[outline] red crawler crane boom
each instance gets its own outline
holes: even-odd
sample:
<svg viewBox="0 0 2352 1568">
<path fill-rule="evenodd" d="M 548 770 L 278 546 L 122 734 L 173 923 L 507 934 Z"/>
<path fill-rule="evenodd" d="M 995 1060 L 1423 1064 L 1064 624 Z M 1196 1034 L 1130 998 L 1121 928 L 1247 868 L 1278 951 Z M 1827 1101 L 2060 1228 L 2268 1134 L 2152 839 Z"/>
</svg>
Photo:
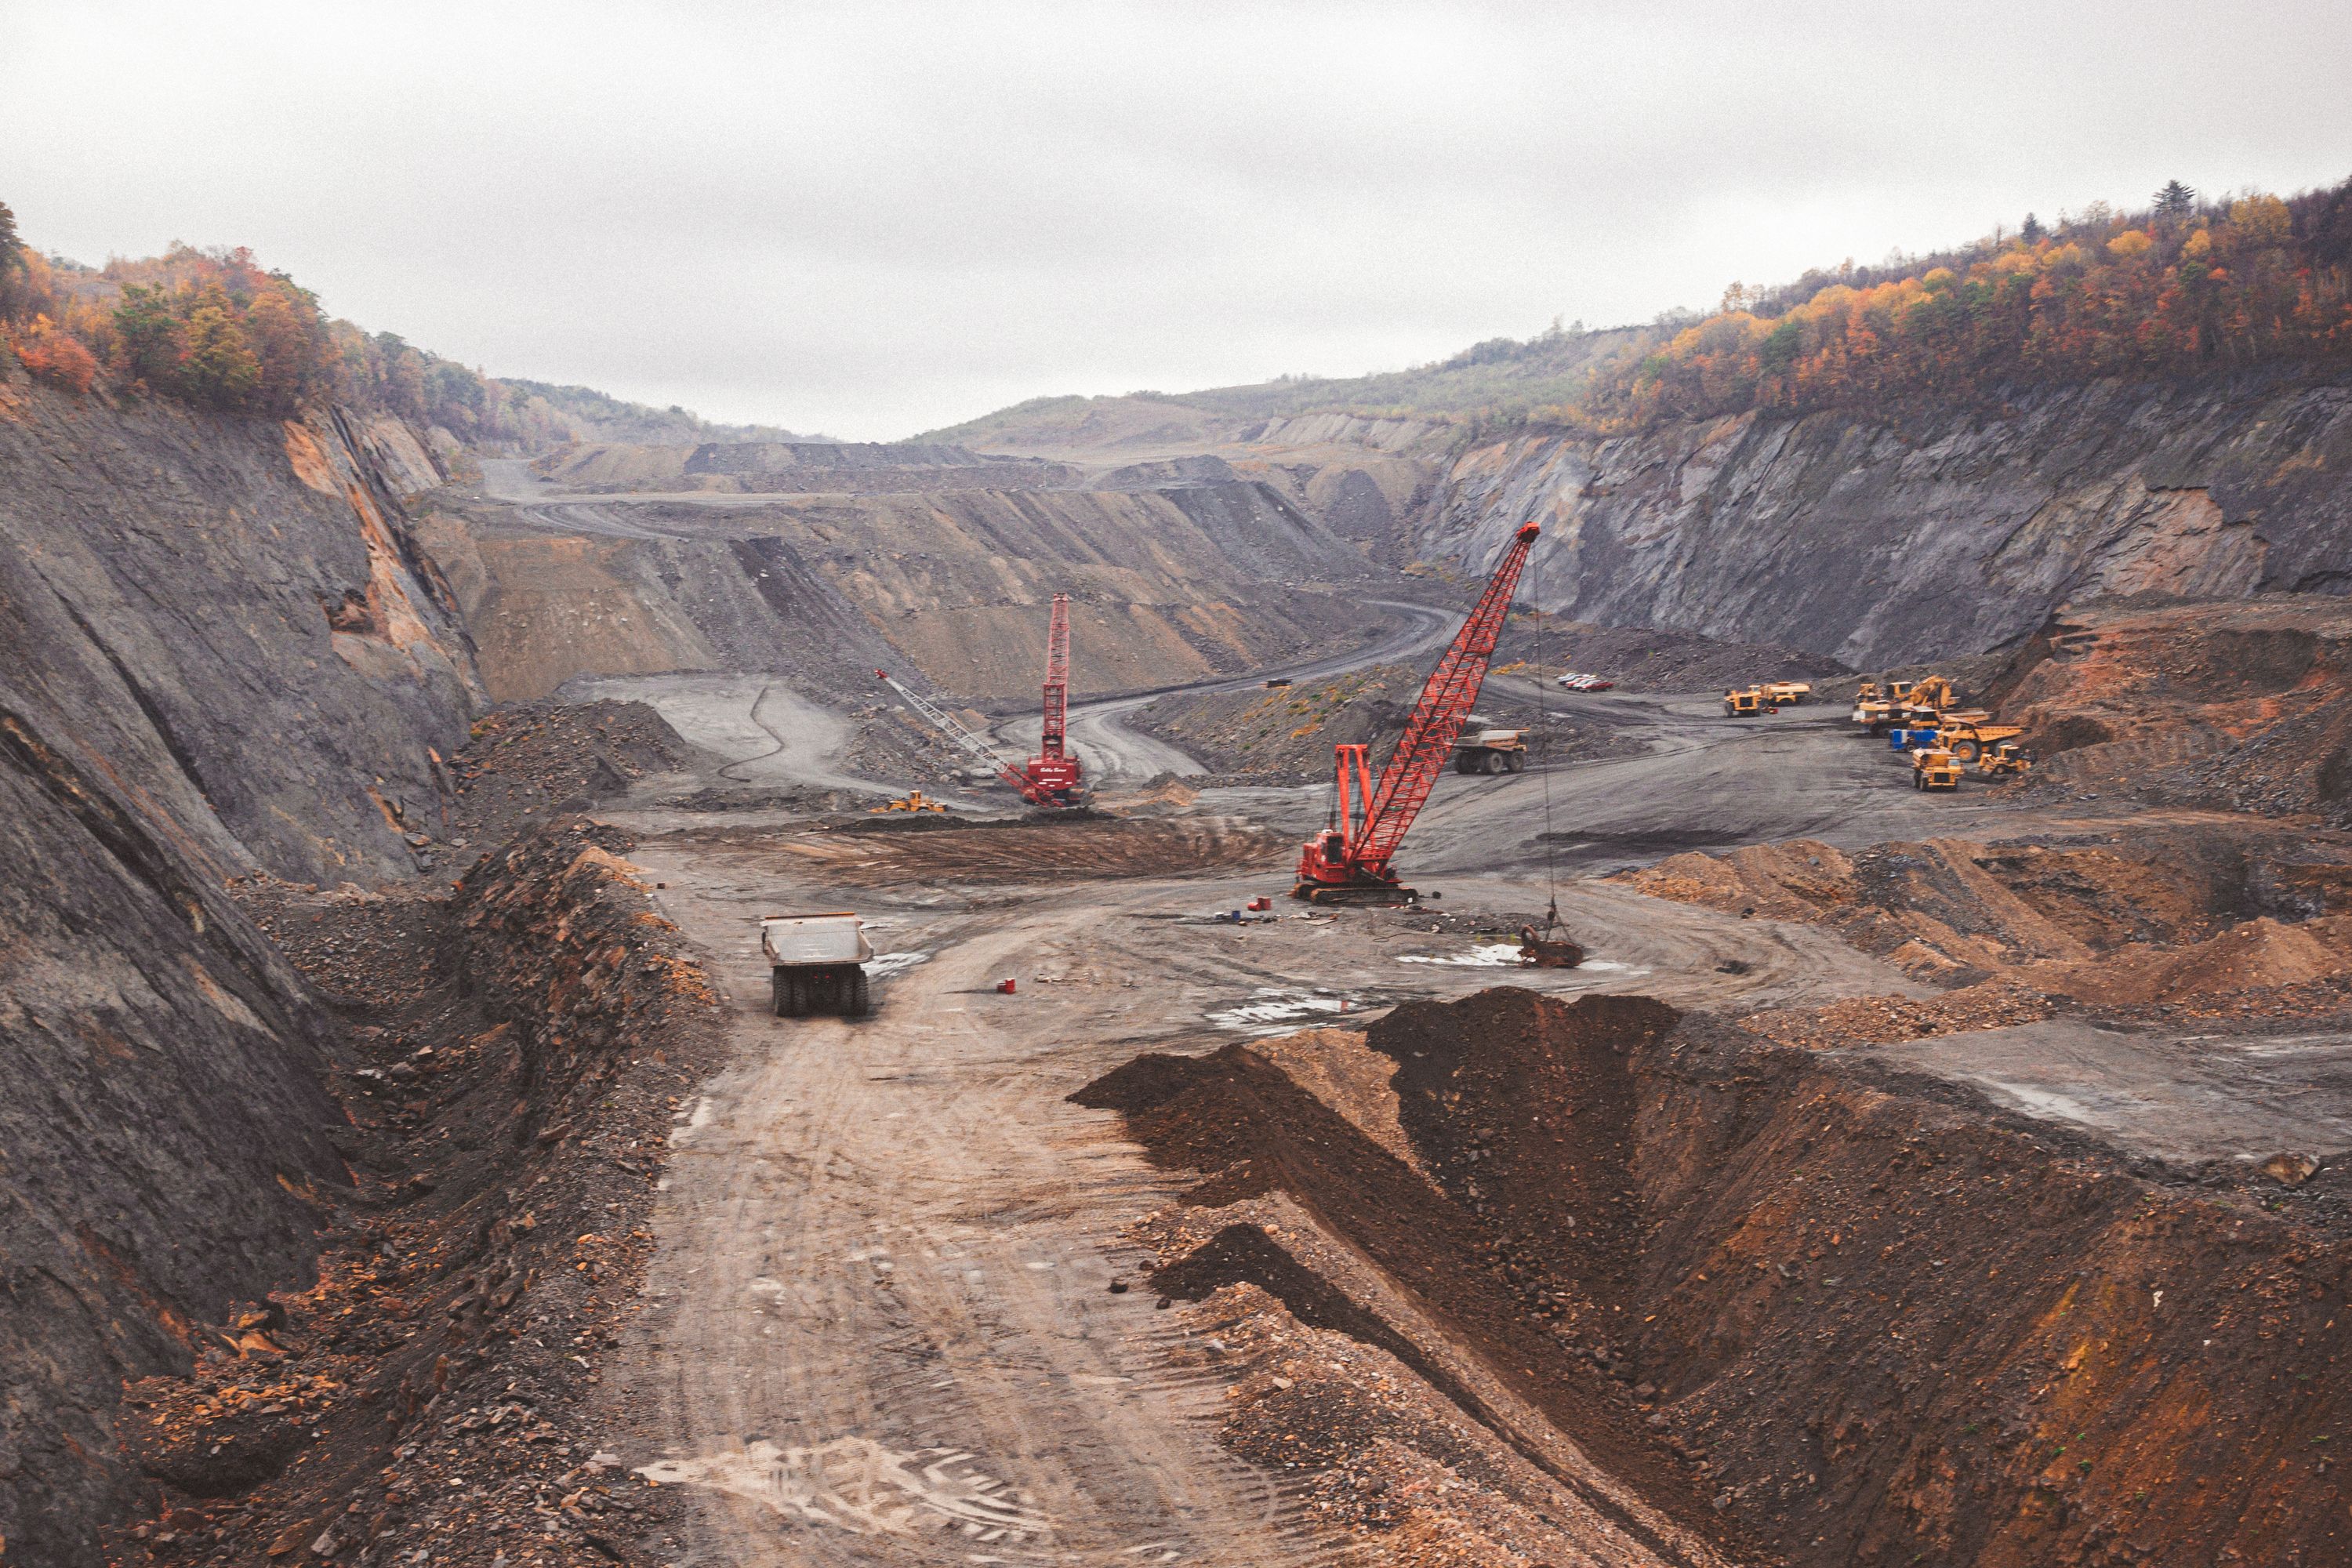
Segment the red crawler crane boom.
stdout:
<svg viewBox="0 0 2352 1568">
<path fill-rule="evenodd" d="M 1293 897 L 1324 902 L 1410 899 L 1413 890 L 1402 887 L 1390 863 L 1451 758 L 1454 743 L 1476 699 L 1501 633 L 1516 586 L 1540 529 L 1532 522 L 1520 528 L 1475 605 L 1429 678 L 1401 740 L 1375 785 L 1370 781 L 1366 745 L 1344 744 L 1336 747 L 1337 793 L 1332 821 L 1302 847 Z"/>
<path fill-rule="evenodd" d="M 1066 747 L 1066 716 L 1069 662 L 1068 595 L 1058 593 L 1052 596 L 1040 753 L 1017 765 L 1001 753 L 983 737 L 973 732 L 946 710 L 881 669 L 875 676 L 898 692 L 908 705 L 1004 780 L 1030 805 L 1049 811 L 1076 807 L 1083 803 L 1082 769 L 1079 758 Z"/>
<path fill-rule="evenodd" d="M 1067 593 L 1055 593 L 1051 603 L 1040 753 L 1029 761 L 1025 771 L 1029 787 L 1023 792 L 1034 801 L 1066 805 L 1076 805 L 1082 790 L 1080 760 L 1066 747 L 1070 642 Z"/>
</svg>

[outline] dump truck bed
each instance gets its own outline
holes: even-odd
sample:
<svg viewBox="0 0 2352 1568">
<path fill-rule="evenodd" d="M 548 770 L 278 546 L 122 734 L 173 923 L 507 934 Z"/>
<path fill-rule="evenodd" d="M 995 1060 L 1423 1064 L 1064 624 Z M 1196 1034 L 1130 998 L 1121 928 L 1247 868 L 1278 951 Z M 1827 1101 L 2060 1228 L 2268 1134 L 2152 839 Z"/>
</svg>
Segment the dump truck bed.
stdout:
<svg viewBox="0 0 2352 1568">
<path fill-rule="evenodd" d="M 873 948 L 864 933 L 862 919 L 849 912 L 763 916 L 761 924 L 762 951 L 772 966 L 790 966 L 861 963 L 874 957 Z"/>
</svg>

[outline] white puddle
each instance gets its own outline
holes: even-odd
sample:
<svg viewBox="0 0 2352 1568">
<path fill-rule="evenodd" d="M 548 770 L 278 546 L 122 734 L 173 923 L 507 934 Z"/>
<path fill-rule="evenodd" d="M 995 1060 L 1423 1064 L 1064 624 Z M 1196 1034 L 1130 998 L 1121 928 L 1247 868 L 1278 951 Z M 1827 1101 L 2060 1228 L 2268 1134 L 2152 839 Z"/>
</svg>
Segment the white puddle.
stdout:
<svg viewBox="0 0 2352 1568">
<path fill-rule="evenodd" d="M 1357 1005 L 1351 998 L 1327 993 L 1307 993 L 1264 987 L 1253 994 L 1258 999 L 1224 1010 L 1205 1014 L 1206 1021 L 1217 1026 L 1256 1035 L 1279 1034 L 1301 1018 L 1320 1015 L 1338 1015 L 1350 1011 Z"/>
<path fill-rule="evenodd" d="M 740 1448 L 691 1459 L 662 1461 L 641 1467 L 635 1473 L 660 1483 L 701 1485 L 761 1503 L 782 1516 L 828 1524 L 859 1534 L 912 1534 L 919 1531 L 950 1531 L 977 1544 L 1044 1543 L 1052 1530 L 1052 1521 L 1034 1508 L 1030 1496 L 979 1470 L 968 1451 L 937 1448 L 901 1453 L 863 1437 L 845 1437 L 811 1447 L 787 1447 L 759 1438 Z"/>
<path fill-rule="evenodd" d="M 1520 948 L 1517 943 L 1499 943 L 1475 946 L 1465 953 L 1448 956 L 1432 955 L 1399 955 L 1399 963 L 1467 967 L 1518 967 Z"/>
<path fill-rule="evenodd" d="M 1451 955 L 1399 954 L 1397 961 L 1401 963 L 1445 966 L 1518 968 L 1520 949 L 1516 942 L 1475 945 L 1466 952 Z M 1587 959 L 1577 967 L 1580 972 L 1612 973 L 1638 977 L 1649 974 L 1651 971 L 1614 961 Z"/>
</svg>

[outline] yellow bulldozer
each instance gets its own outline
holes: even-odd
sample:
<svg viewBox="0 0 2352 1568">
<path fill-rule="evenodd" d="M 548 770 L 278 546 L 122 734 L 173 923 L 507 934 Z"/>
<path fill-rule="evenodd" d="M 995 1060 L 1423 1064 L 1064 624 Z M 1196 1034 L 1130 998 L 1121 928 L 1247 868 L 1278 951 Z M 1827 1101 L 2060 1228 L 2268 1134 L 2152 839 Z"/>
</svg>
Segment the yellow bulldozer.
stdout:
<svg viewBox="0 0 2352 1568">
<path fill-rule="evenodd" d="M 949 809 L 945 805 L 927 798 L 919 789 L 914 789 L 903 797 L 894 799 L 882 805 L 869 808 L 869 814 L 882 814 L 897 812 L 923 813 L 945 813 Z"/>
<path fill-rule="evenodd" d="M 1864 681 L 1858 688 L 1853 710 L 1851 716 L 1853 722 L 1868 726 L 1871 733 L 1879 733 L 1891 725 L 1898 707 L 1907 700 L 1911 683 L 1896 681 L 1885 684 Z"/>
<path fill-rule="evenodd" d="M 1983 752 L 1979 760 L 1979 772 L 1986 777 L 2021 776 L 2032 770 L 2032 763 L 2013 742 L 2003 741 Z"/>
</svg>

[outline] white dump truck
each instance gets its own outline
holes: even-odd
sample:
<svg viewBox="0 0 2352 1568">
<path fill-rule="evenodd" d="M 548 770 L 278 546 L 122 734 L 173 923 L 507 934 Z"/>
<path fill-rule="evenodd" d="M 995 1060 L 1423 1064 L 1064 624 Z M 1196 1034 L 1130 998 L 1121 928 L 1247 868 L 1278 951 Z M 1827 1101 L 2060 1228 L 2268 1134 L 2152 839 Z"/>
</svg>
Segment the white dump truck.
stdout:
<svg viewBox="0 0 2352 1568">
<path fill-rule="evenodd" d="M 1483 729 L 1463 734 L 1454 744 L 1454 763 L 1456 773 L 1496 774 L 1524 772 L 1528 750 L 1523 731 L 1517 730 Z"/>
<path fill-rule="evenodd" d="M 868 1013 L 868 979 L 863 965 L 875 955 L 860 918 L 849 912 L 771 915 L 761 920 L 761 949 L 772 967 L 772 1009 L 777 1017 L 794 1017 L 827 1014 L 856 1018 Z"/>
</svg>

